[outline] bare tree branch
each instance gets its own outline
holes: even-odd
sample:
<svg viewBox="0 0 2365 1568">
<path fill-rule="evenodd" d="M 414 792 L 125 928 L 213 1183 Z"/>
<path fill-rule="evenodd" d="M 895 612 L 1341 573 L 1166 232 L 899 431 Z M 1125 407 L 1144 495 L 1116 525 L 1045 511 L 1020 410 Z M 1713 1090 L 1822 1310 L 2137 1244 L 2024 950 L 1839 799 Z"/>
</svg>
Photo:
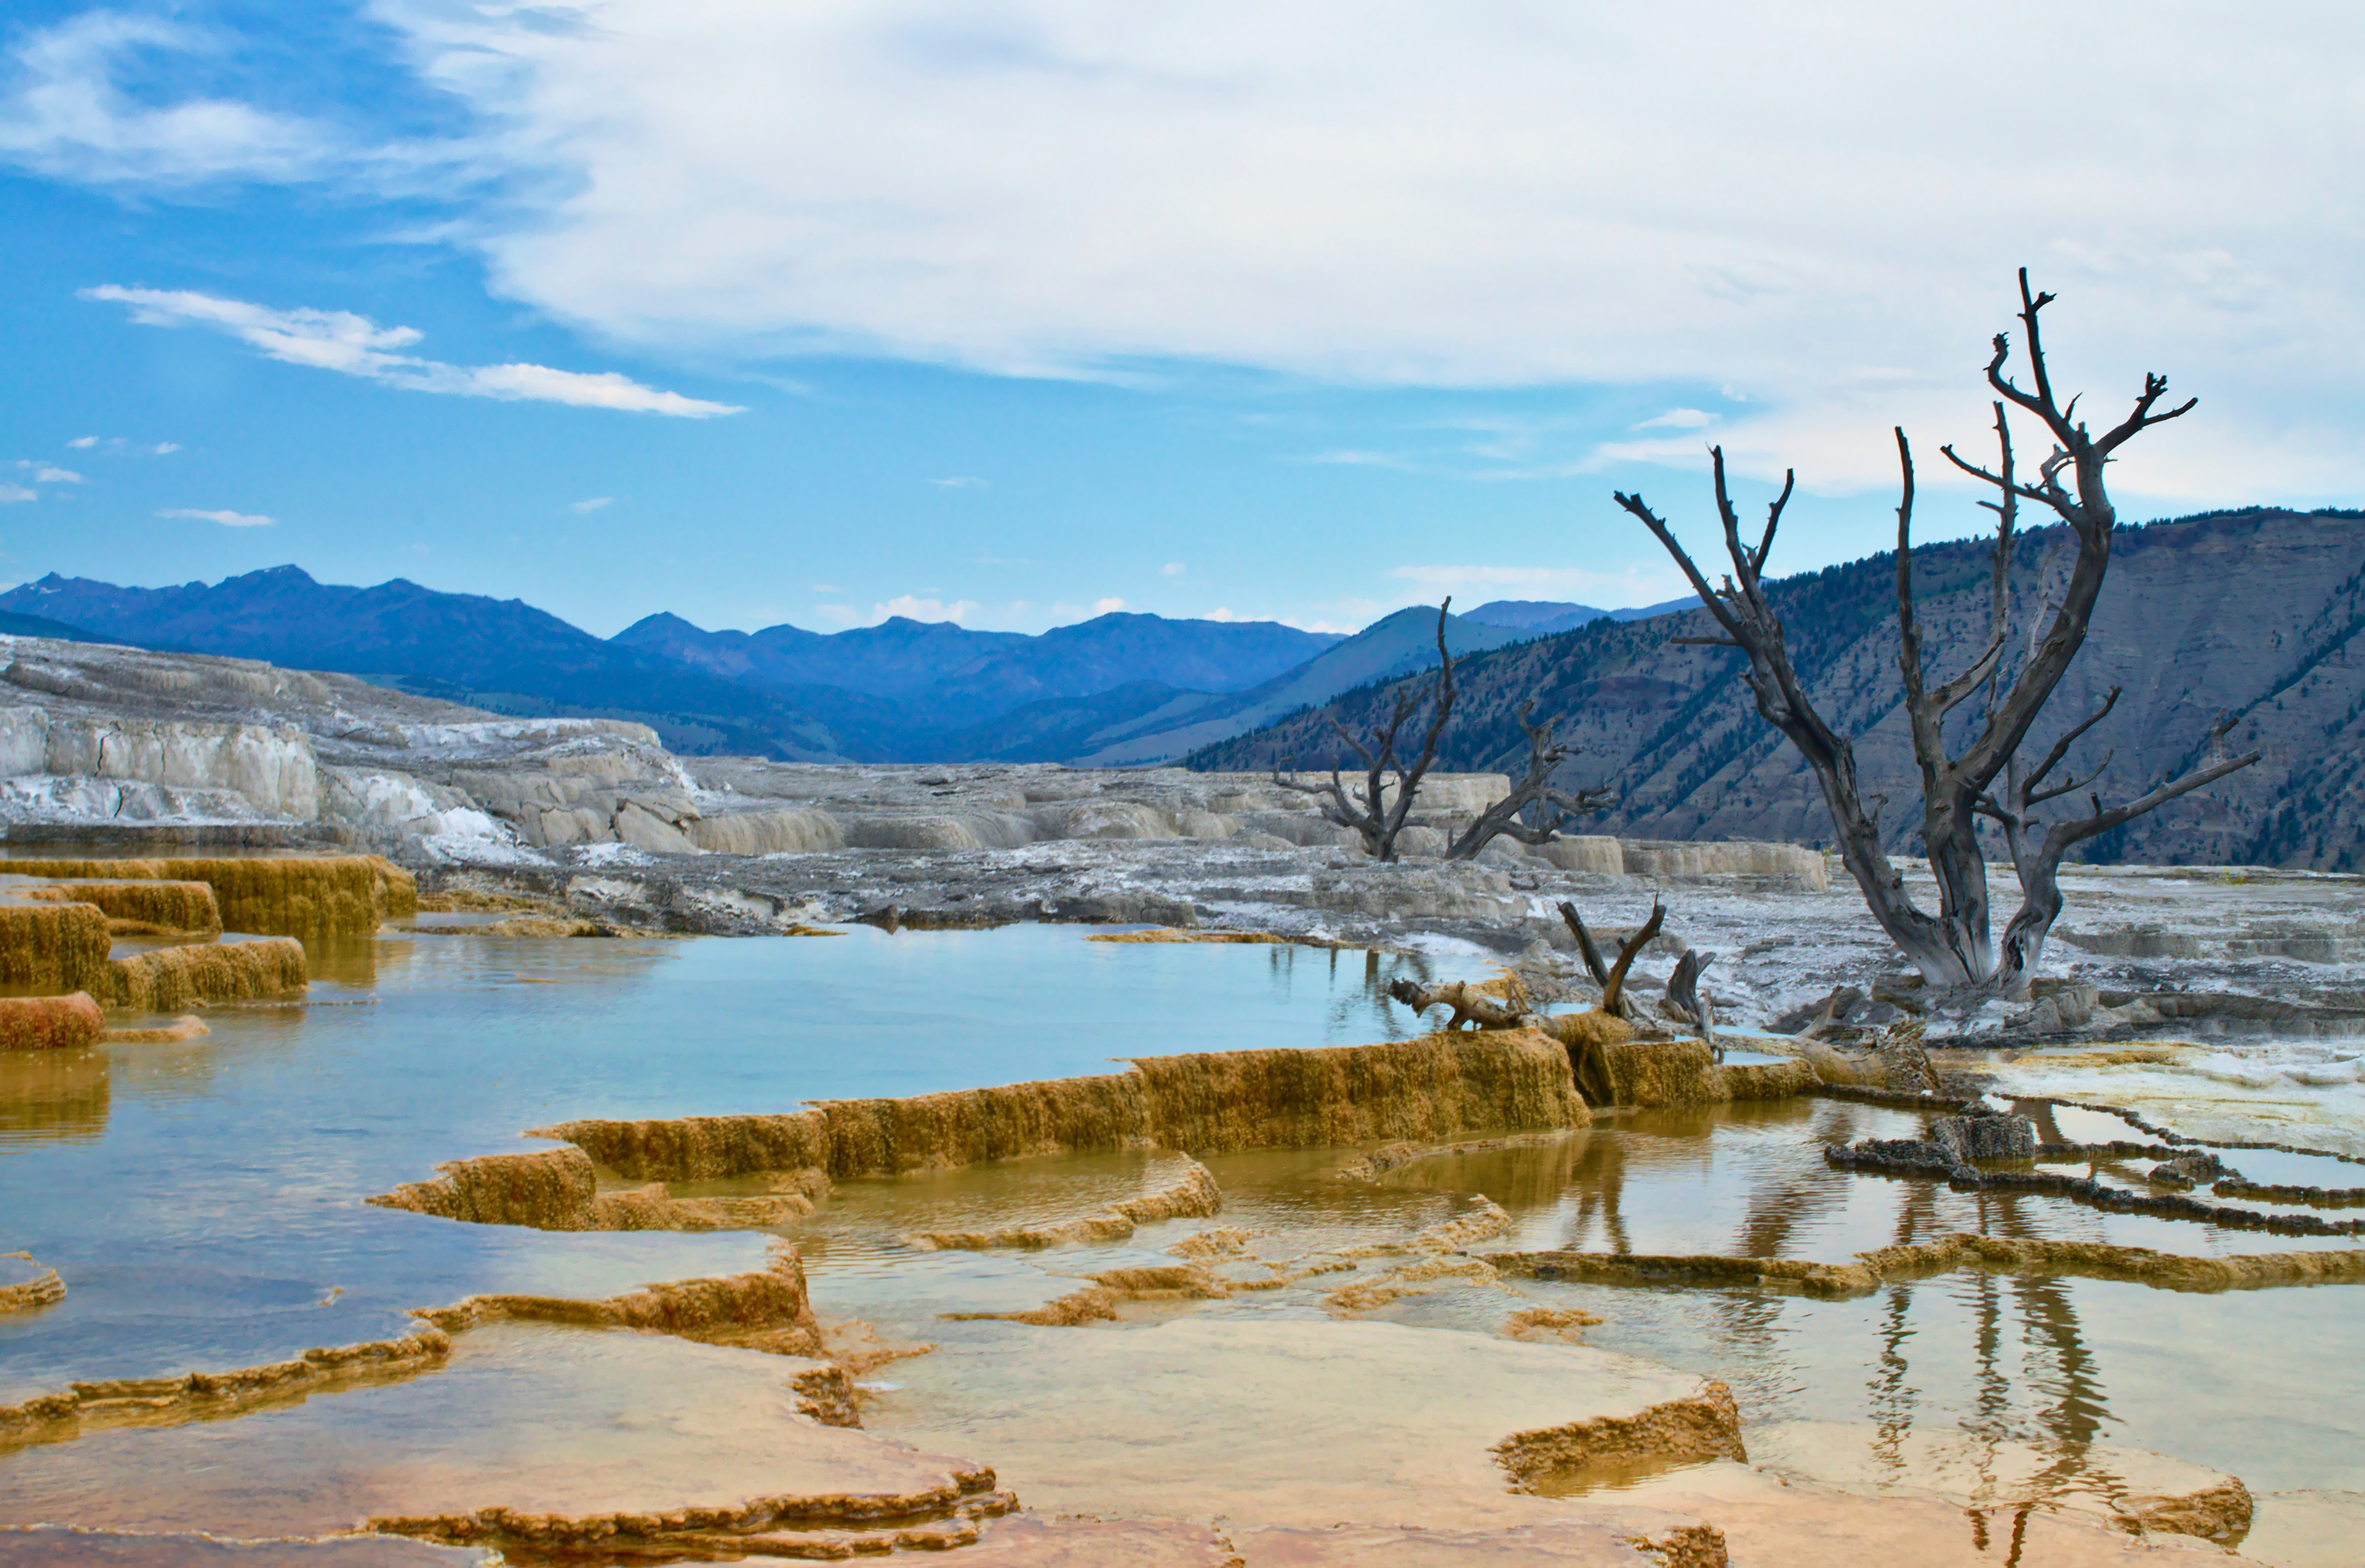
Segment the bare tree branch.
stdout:
<svg viewBox="0 0 2365 1568">
<path fill-rule="evenodd" d="M 1685 641 L 1738 645 L 1750 661 L 1743 676 L 1761 716 L 1792 743 L 1815 776 L 1831 815 L 1840 853 L 1876 919 L 1934 988 L 1992 987 L 2012 994 L 2023 991 L 2059 904 L 2049 885 L 2057 837 L 2064 849 L 2246 764 L 2217 764 L 2114 810 L 2054 829 L 2032 854 L 2031 808 L 2097 780 L 2101 766 L 2075 784 L 2040 790 L 2076 741 L 2109 713 L 2117 695 L 2059 739 L 2033 773 L 2021 768 L 2019 752 L 2082 645 L 2107 573 L 2115 517 L 2104 476 L 2113 452 L 2146 428 L 2181 417 L 2193 403 L 2163 409 L 2167 380 L 2148 374 L 2129 416 L 2098 441 L 2077 418 L 2078 398 L 2060 404 L 2046 363 L 2040 314 L 2055 297 L 2033 289 L 2025 268 L 2019 271 L 2020 319 L 2032 386 L 2024 389 L 2010 376 L 2011 336 L 1996 333 L 1985 377 L 1993 393 L 1999 462 L 1993 470 L 1942 448 L 1955 467 L 1992 487 L 1997 524 L 1988 641 L 1959 676 L 1932 687 L 1913 594 L 1911 523 L 1916 497 L 1911 447 L 1901 428 L 1895 431 L 1900 472 L 1897 547 L 1897 612 L 1904 706 L 1922 785 L 1922 838 L 1940 895 L 1935 915 L 1916 905 L 1885 852 L 1877 799 L 1868 804 L 1857 778 L 1852 745 L 1820 715 L 1794 669 L 1761 578 L 1780 513 L 1795 485 L 1787 478 L 1757 548 L 1743 545 L 1721 449 L 1711 449 L 1714 503 L 1734 573 L 1716 593 L 1667 524 L 1637 496 L 1616 493 L 1617 503 L 1646 526 L 1693 585 L 1726 635 Z M 2067 524 L 2077 551 L 2057 599 L 2041 609 L 2043 627 L 2007 679 L 2004 655 L 2011 621 L 2010 579 L 2019 502 L 2039 502 Z M 2000 822 L 2022 877 L 2023 899 L 2001 955 L 1992 944 L 1980 817 Z M 2010 420 L 2013 409 L 2040 420 L 2054 442 L 2032 485 L 2018 476 Z M 1949 754 L 1945 739 L 1946 715 L 1984 688 L 1986 714 L 1959 753 Z"/>
<path fill-rule="evenodd" d="M 1652 914 L 1644 924 L 1621 945 L 1619 957 L 1604 982 L 1600 1010 L 1608 1013 L 1622 1014 L 1625 1011 L 1623 991 L 1625 979 L 1634 959 L 1662 928 L 1666 912 L 1655 900 Z"/>
<path fill-rule="evenodd" d="M 1557 908 L 1578 944 L 1581 955 L 1597 986 L 1608 987 L 1608 972 L 1598 948 L 1573 902 L 1563 901 Z"/>
<path fill-rule="evenodd" d="M 1530 722 L 1532 700 L 1520 708 L 1518 719 L 1529 740 L 1530 754 L 1526 774 L 1503 800 L 1485 809 L 1447 849 L 1447 860 L 1471 860 L 1496 836 L 1506 836 L 1532 846 L 1549 844 L 1575 817 L 1608 809 L 1617 803 L 1616 790 L 1607 788 L 1582 790 L 1573 796 L 1550 787 L 1550 776 L 1570 756 L 1568 746 L 1553 739 L 1554 722 L 1548 718 L 1541 724 Z"/>
<path fill-rule="evenodd" d="M 1385 863 L 1396 859 L 1395 843 L 1406 823 L 1419 783 L 1435 760 L 1439 740 L 1450 718 L 1455 699 L 1452 663 L 1446 638 L 1451 597 L 1440 605 L 1435 638 L 1441 666 L 1432 694 L 1434 711 L 1418 756 L 1410 768 L 1399 768 L 1395 756 L 1396 735 L 1419 704 L 1405 685 L 1396 689 L 1389 720 L 1374 729 L 1369 745 L 1350 732 L 1332 715 L 1326 714 L 1332 729 L 1364 761 L 1365 781 L 1351 799 L 1336 767 L 1329 785 L 1303 785 L 1274 771 L 1272 782 L 1285 790 L 1323 798 L 1320 809 L 1327 821 L 1357 831 L 1366 853 Z M 1396 772 L 1393 803 L 1388 799 L 1387 774 Z"/>
</svg>

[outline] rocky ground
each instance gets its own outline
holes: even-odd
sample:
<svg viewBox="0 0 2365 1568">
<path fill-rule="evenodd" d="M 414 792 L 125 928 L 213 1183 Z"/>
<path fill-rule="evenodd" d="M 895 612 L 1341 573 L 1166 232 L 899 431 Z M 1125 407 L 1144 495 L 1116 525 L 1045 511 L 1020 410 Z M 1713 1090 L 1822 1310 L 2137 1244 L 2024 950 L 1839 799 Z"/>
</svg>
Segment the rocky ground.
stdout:
<svg viewBox="0 0 2365 1568">
<path fill-rule="evenodd" d="M 1376 865 L 1305 795 L 1261 775 L 1001 765 L 836 767 L 670 755 L 646 727 L 609 720 L 501 718 L 331 676 L 248 661 L 0 637 L 0 827 L 8 844 L 349 846 L 379 850 L 419 869 L 429 890 L 503 890 L 589 928 L 742 935 L 850 919 L 898 926 L 961 926 L 1041 920 L 1250 930 L 1516 962 L 1545 995 L 1586 996 L 1559 902 L 1571 902 L 1606 935 L 1633 929 L 1663 900 L 1667 926 L 1636 968 L 1642 992 L 1657 991 L 1687 948 L 1715 953 L 1706 982 L 1727 1025 L 1797 1031 L 1828 1007 L 1843 1036 L 1919 1011 L 1892 951 L 1821 853 L 1784 845 L 1647 843 L 1583 835 L 1535 849 L 1499 839 L 1474 864 L 1440 860 L 1447 838 L 1508 788 L 1500 775 L 1436 776 L 1426 781 L 1400 864 Z M 2086 868 L 2076 870 L 2037 1002 L 1930 1018 L 1935 1032 L 2024 1040 L 2245 1035 L 2302 1040 L 2346 1037 L 2365 1025 L 2365 885 L 2348 878 L 2268 871 Z M 1995 894 L 2007 908 L 2018 890 L 1999 869 Z"/>
</svg>

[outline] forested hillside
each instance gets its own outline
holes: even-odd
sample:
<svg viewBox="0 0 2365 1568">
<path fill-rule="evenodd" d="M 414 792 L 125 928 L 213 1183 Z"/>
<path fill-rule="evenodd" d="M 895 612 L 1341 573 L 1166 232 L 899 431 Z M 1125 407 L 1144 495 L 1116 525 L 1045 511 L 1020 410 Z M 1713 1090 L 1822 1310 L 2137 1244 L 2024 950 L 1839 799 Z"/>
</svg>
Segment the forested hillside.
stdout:
<svg viewBox="0 0 2365 1568">
<path fill-rule="evenodd" d="M 2129 798 L 2199 759 L 2221 711 L 2237 721 L 2227 745 L 2265 753 L 2261 764 L 2092 843 L 2089 859 L 2355 869 L 2365 865 L 2365 513 L 2259 510 L 2214 513 L 2122 530 L 2089 640 L 2033 739 L 2034 754 L 2119 686 L 2120 704 L 2071 754 L 2081 773 L 2109 759 L 2095 788 L 2107 801 Z M 1732 649 L 1670 646 L 1668 638 L 1713 629 L 1706 611 L 1636 623 L 1608 621 L 1470 657 L 1457 666 L 1462 692 L 1442 767 L 1518 770 L 1526 756 L 1516 711 L 1530 699 L 1576 746 L 1567 781 L 1617 784 L 1624 800 L 1596 829 L 1640 837 L 1829 840 L 1829 822 L 1810 775 L 1751 706 Z M 1833 725 L 1854 736 L 1866 793 L 1889 796 L 1884 821 L 1895 847 L 1910 851 L 1918 840 L 1918 790 L 1900 705 L 1893 553 L 1782 581 L 1775 591 L 1797 667 Z M 1948 675 L 1975 656 L 1988 636 L 1990 545 L 1967 541 L 1915 550 L 1917 600 L 1933 667 Z M 1328 767 L 1345 753 L 1317 709 L 1193 755 L 1194 767 Z M 2023 534 L 2013 555 L 2012 648 L 2023 653 L 2071 552 L 2058 527 Z M 1356 728 L 1394 698 L 1383 683 L 1345 694 L 1328 709 Z M 1977 698 L 1956 712 L 1957 727 L 1976 721 Z"/>
</svg>

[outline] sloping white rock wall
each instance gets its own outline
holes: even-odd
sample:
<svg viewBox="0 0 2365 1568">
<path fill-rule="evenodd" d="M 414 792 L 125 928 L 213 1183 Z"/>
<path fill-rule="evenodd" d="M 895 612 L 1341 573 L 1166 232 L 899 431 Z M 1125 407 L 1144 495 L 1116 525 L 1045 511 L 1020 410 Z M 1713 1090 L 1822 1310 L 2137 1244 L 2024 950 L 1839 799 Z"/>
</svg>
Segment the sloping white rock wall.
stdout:
<svg viewBox="0 0 2365 1568">
<path fill-rule="evenodd" d="M 0 771 L 16 778 L 34 775 L 141 784 L 174 790 L 234 792 L 261 816 L 299 822 L 318 821 L 320 806 L 319 767 L 309 737 L 295 727 L 130 719 L 113 720 L 54 719 L 41 707 L 19 707 L 0 711 Z"/>
<path fill-rule="evenodd" d="M 1820 891 L 1829 888 L 1828 862 L 1821 851 L 1790 845 L 1741 841 L 1703 843 L 1656 841 L 1625 841 L 1622 845 L 1622 869 L 1629 876 L 1683 877 L 1742 875 L 1798 878 L 1802 886 Z"/>
</svg>

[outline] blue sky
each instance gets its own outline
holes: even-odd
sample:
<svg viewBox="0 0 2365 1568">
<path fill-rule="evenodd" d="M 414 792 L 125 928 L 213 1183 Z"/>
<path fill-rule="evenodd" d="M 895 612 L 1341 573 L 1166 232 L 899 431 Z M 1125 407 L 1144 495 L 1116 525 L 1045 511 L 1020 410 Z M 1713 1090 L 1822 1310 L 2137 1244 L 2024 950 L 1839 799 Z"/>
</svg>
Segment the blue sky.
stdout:
<svg viewBox="0 0 2365 1568">
<path fill-rule="evenodd" d="M 367 5 L 15 6 L 0 24 L 0 581 L 59 572 L 153 585 L 295 562 L 326 581 L 386 579 L 528 599 L 603 634 L 661 609 L 709 626 L 847 626 L 896 611 L 1034 631 L 1113 607 L 1351 629 L 1401 603 L 1512 597 L 1643 604 L 1676 591 L 1674 571 L 1609 498 L 1638 487 L 1707 549 L 1704 446 L 1722 440 L 1754 498 L 1795 462 L 1802 482 L 1776 565 L 1799 570 L 1876 551 L 1891 537 L 1889 425 L 1906 422 L 1933 469 L 1939 442 L 1985 439 L 1979 373 L 2021 262 L 2056 290 L 2057 375 L 2113 410 L 2156 368 L 2204 406 L 2129 454 L 2118 492 L 2131 519 L 2251 500 L 2355 505 L 2365 486 L 2359 420 L 2359 23 L 2349 6 L 2293 5 L 2267 36 L 2211 6 L 1999 7 L 1970 22 L 1834 4 L 1769 17 L 1709 6 L 1212 5 L 1187 18 L 1042 0 L 979 5 L 612 1 L 515 9 L 391 0 Z M 2076 95 L 1990 68 L 2035 30 L 2081 70 Z M 1926 536 L 1976 527 L 1970 496 L 1937 482 L 1924 501 Z"/>
</svg>

